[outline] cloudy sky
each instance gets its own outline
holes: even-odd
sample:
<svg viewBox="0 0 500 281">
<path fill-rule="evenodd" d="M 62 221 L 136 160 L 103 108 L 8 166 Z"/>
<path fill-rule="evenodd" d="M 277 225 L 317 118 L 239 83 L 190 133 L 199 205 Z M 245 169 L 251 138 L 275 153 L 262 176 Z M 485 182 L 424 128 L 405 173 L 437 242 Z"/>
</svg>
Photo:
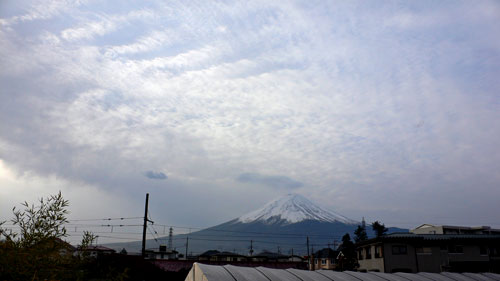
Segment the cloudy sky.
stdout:
<svg viewBox="0 0 500 281">
<path fill-rule="evenodd" d="M 288 192 L 299 193 L 320 204 L 353 219 L 382 220 L 385 224 L 410 228 L 425 223 L 500 226 L 500 90 L 500 3 L 496 1 L 112 1 L 5 1 L 0 3 L 0 220 L 10 219 L 12 206 L 60 191 L 70 201 L 71 219 L 142 216 L 145 193 L 150 192 L 151 217 L 158 223 L 204 227 L 230 220 Z"/>
</svg>

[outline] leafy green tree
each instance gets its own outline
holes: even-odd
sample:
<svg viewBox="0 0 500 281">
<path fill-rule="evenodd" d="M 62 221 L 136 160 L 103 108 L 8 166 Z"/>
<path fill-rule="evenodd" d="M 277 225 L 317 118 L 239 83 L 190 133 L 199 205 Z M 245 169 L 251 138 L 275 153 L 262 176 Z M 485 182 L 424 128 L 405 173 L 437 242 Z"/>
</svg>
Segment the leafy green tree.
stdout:
<svg viewBox="0 0 500 281">
<path fill-rule="evenodd" d="M 13 208 L 14 217 L 11 221 L 14 226 L 19 228 L 18 233 L 2 227 L 5 222 L 0 225 L 0 279 L 15 280 L 24 280 L 65 279 L 65 276 L 71 273 L 66 269 L 72 262 L 73 258 L 70 251 L 67 251 L 71 246 L 60 238 L 67 236 L 65 225 L 68 221 L 66 216 L 68 213 L 67 209 L 68 201 L 63 198 L 61 192 L 56 195 L 49 196 L 45 199 L 41 198 L 38 205 L 32 204 L 25 202 L 21 204 L 24 208 L 22 209 Z"/>
<path fill-rule="evenodd" d="M 354 232 L 355 236 L 354 239 L 356 243 L 367 240 L 368 238 L 365 227 L 361 226 L 363 225 L 358 225 L 357 229 Z"/>
<path fill-rule="evenodd" d="M 388 230 L 388 228 L 386 228 L 384 224 L 383 224 L 378 221 L 374 221 L 376 222 L 372 223 L 372 228 L 376 235 L 376 237 L 379 237 L 385 234 Z"/>
</svg>

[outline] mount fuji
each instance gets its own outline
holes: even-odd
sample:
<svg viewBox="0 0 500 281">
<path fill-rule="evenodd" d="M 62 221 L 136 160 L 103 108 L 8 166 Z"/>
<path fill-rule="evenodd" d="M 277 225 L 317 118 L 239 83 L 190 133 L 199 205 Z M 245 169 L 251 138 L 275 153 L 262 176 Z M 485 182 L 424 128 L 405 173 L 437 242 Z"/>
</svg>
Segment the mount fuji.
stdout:
<svg viewBox="0 0 500 281">
<path fill-rule="evenodd" d="M 292 224 L 301 222 L 307 220 L 312 220 L 320 222 L 328 222 L 333 223 L 338 222 L 346 224 L 357 224 L 359 223 L 335 212 L 326 210 L 316 205 L 301 195 L 297 194 L 288 194 L 288 195 L 268 203 L 261 208 L 241 216 L 235 220 L 241 223 L 250 223 L 258 221 L 268 224 Z"/>
<path fill-rule="evenodd" d="M 300 194 L 289 194 L 268 203 L 261 208 L 224 223 L 188 234 L 174 235 L 172 247 L 181 253 L 185 253 L 187 240 L 189 241 L 188 254 L 199 254 L 208 250 L 229 251 L 247 255 L 251 246 L 255 254 L 265 250 L 284 254 L 307 254 L 307 239 L 312 250 L 338 245 L 343 235 L 349 233 L 352 237 L 355 229 L 361 223 L 334 212 L 318 206 Z M 140 251 L 140 241 L 129 242 L 108 244 L 107 246 L 118 250 L 124 248 L 131 253 Z M 169 237 L 162 237 L 156 240 L 147 240 L 147 248 L 158 248 L 158 242 L 165 244 Z M 396 228 L 389 228 L 389 232 L 404 231 L 408 230 Z M 367 225 L 367 230 L 369 237 L 372 231 Z"/>
</svg>

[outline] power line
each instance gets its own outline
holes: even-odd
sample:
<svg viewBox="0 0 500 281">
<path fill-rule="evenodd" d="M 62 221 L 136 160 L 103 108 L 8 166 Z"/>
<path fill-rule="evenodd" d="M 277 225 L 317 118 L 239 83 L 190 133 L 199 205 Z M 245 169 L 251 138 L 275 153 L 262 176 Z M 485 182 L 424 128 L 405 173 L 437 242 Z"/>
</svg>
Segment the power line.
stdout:
<svg viewBox="0 0 500 281">
<path fill-rule="evenodd" d="M 283 237 L 284 236 L 306 237 L 308 236 L 323 237 L 335 237 L 331 235 L 318 234 L 296 233 L 287 233 L 267 232 L 245 231 L 232 230 L 214 229 L 207 228 L 191 227 L 187 227 L 170 225 L 156 224 L 156 225 L 176 228 L 189 229 L 196 229 L 209 231 L 220 232 L 241 233 L 255 234 L 270 235 L 274 235 Z M 336 237 L 340 237 L 342 236 L 338 236 Z"/>
<path fill-rule="evenodd" d="M 136 219 L 140 219 L 143 217 L 121 217 L 117 218 L 108 218 L 90 219 L 72 219 L 67 221 L 74 221 L 72 222 L 81 221 L 102 221 L 119 220 L 125 220 Z"/>
</svg>

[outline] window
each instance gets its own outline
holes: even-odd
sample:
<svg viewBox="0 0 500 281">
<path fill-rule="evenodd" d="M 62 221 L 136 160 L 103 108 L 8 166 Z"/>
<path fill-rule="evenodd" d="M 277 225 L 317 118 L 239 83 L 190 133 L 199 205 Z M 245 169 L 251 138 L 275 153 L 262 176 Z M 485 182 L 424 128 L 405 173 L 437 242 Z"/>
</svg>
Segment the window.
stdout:
<svg viewBox="0 0 500 281">
<path fill-rule="evenodd" d="M 407 253 L 407 246 L 405 245 L 393 245 L 392 248 L 392 254 L 395 255 L 406 255 Z"/>
<path fill-rule="evenodd" d="M 326 265 L 326 259 L 322 259 L 321 263 L 322 261 L 322 265 Z"/>
<path fill-rule="evenodd" d="M 463 254 L 463 246 L 457 245 L 450 245 L 448 248 L 448 252 L 452 254 Z"/>
<path fill-rule="evenodd" d="M 366 248 L 365 247 L 366 255 L 366 259 L 371 259 L 371 248 L 370 246 Z"/>
<path fill-rule="evenodd" d="M 315 260 L 315 264 L 318 264 L 318 260 L 316 258 Z"/>
<path fill-rule="evenodd" d="M 382 256 L 382 247 L 380 246 L 376 246 L 375 249 L 375 258 L 381 258 Z"/>
<path fill-rule="evenodd" d="M 429 255 L 432 254 L 432 248 L 430 247 L 417 247 L 416 249 L 416 253 L 419 254 L 425 255 L 425 254 Z"/>
<path fill-rule="evenodd" d="M 359 250 L 358 251 L 358 260 L 363 260 L 363 253 L 361 249 Z"/>
</svg>

